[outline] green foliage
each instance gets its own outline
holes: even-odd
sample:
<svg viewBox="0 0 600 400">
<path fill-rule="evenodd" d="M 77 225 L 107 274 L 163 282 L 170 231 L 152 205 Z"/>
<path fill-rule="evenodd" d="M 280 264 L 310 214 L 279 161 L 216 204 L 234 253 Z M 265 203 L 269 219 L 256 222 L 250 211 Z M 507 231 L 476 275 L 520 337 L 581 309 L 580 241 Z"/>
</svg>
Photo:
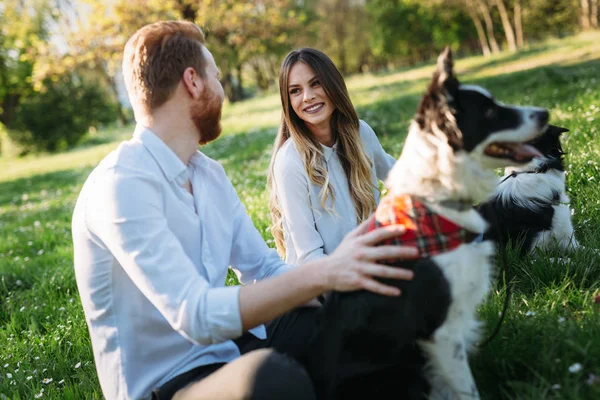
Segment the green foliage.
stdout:
<svg viewBox="0 0 600 400">
<path fill-rule="evenodd" d="M 456 7 L 440 7 L 440 4 L 406 0 L 372 0 L 367 3 L 366 9 L 371 19 L 371 47 L 374 55 L 392 61 L 413 63 L 426 60 L 437 54 L 439 50 L 448 45 L 456 49 L 475 36 L 474 28 L 467 15 L 460 9 Z"/>
<path fill-rule="evenodd" d="M 532 40 L 537 40 L 546 38 L 550 36 L 559 37 L 563 37 L 573 33 L 579 31 L 579 6 L 580 0 L 528 0 L 523 2 L 525 6 L 523 13 L 523 19 L 524 33 L 527 39 Z"/>
<path fill-rule="evenodd" d="M 22 101 L 18 109 L 16 129 L 9 133 L 14 140 L 31 150 L 55 151 L 67 149 L 78 143 L 91 126 L 97 126 L 114 122 L 117 114 L 116 105 L 110 101 L 105 91 L 96 85 L 87 82 L 74 74 L 67 74 L 56 80 L 46 79 L 43 83 L 43 90 L 32 94 Z"/>
<path fill-rule="evenodd" d="M 32 77 L 36 58 L 43 49 L 47 36 L 46 22 L 48 17 L 48 11 L 47 0 L 33 0 L 29 2 L 24 2 L 16 0 L 5 0 L 0 11 L 0 121 L 10 128 L 14 120 L 16 108 L 21 97 L 26 96 L 33 90 Z"/>
</svg>

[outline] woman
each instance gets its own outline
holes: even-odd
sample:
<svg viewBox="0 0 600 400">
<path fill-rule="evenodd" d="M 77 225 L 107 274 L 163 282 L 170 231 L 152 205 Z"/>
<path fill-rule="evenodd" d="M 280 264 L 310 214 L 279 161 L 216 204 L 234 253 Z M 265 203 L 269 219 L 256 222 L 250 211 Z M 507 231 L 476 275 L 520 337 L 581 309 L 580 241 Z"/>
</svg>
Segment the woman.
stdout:
<svg viewBox="0 0 600 400">
<path fill-rule="evenodd" d="M 310 48 L 302 48 L 289 53 L 283 61 L 279 79 L 280 92 L 283 110 L 282 121 L 275 142 L 268 175 L 268 186 L 271 192 L 270 207 L 273 223 L 272 231 L 279 253 L 290 264 L 299 264 L 322 257 L 334 251 L 344 236 L 373 212 L 379 200 L 378 179 L 383 181 L 395 162 L 394 158 L 384 151 L 375 134 L 368 124 L 359 119 L 350 99 L 343 77 L 330 58 L 320 51 Z"/>
</svg>

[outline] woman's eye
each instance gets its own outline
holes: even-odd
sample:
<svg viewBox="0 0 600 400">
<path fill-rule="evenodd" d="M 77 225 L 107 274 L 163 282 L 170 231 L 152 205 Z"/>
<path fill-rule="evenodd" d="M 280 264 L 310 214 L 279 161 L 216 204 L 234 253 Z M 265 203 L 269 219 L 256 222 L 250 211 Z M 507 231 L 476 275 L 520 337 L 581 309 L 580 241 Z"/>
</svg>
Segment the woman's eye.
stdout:
<svg viewBox="0 0 600 400">
<path fill-rule="evenodd" d="M 314 81 L 312 84 L 313 87 L 321 85 L 319 84 L 321 83 L 317 80 L 318 81 Z"/>
<path fill-rule="evenodd" d="M 299 89 L 293 89 L 288 92 L 292 95 L 298 93 L 299 91 Z"/>
</svg>

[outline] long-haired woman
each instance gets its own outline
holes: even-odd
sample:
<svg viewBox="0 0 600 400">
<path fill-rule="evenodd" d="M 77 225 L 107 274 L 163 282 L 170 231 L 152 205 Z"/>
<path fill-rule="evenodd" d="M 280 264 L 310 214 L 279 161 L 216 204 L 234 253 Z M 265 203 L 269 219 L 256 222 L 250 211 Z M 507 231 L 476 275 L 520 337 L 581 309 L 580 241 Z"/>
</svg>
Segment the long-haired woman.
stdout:
<svg viewBox="0 0 600 400">
<path fill-rule="evenodd" d="M 299 264 L 322 257 L 333 252 L 347 233 L 372 214 L 379 200 L 378 180 L 384 180 L 396 160 L 384 151 L 375 133 L 367 123 L 359 119 L 352 103 L 342 75 L 328 56 L 314 48 L 302 48 L 291 52 L 283 60 L 279 78 L 280 93 L 283 110 L 281 124 L 276 138 L 269 168 L 267 185 L 270 191 L 269 205 L 273 223 L 272 231 L 279 254 L 290 264 Z"/>
</svg>

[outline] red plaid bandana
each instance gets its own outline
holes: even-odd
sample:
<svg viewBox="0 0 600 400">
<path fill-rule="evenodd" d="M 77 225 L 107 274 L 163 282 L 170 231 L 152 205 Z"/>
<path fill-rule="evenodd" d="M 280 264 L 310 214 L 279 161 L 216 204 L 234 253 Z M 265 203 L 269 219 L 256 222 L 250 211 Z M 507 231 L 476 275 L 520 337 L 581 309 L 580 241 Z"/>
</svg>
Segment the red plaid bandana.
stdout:
<svg viewBox="0 0 600 400">
<path fill-rule="evenodd" d="M 392 245 L 396 244 L 415 247 L 419 250 L 420 257 L 424 258 L 450 251 L 464 243 L 469 243 L 476 238 L 477 234 L 467 230 L 427 208 L 421 201 L 410 195 L 405 194 L 398 196 L 386 196 L 380 203 L 376 211 L 376 216 L 369 225 L 369 231 L 382 226 L 403 225 L 407 228 L 404 235 L 385 241 L 385 244 Z"/>
</svg>

